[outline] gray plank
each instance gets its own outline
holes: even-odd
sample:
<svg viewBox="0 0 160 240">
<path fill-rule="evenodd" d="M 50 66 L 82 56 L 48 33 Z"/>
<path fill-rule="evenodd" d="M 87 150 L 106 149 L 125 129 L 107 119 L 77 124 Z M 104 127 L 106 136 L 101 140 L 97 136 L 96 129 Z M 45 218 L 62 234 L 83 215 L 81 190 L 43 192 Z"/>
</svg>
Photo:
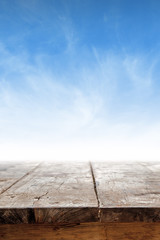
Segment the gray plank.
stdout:
<svg viewBox="0 0 160 240">
<path fill-rule="evenodd" d="M 4 192 L 8 189 L 23 177 L 27 174 L 31 172 L 37 165 L 38 167 L 38 163 L 34 162 L 11 162 L 3 163 L 1 161 L 0 168 L 0 194 Z"/>
<path fill-rule="evenodd" d="M 87 163 L 43 163 L 30 174 L 26 176 L 2 194 L 0 196 L 0 222 L 3 223 L 35 222 L 39 223 L 46 222 L 78 222 L 97 221 L 97 216 L 98 206 L 94 188 L 92 176 L 89 164 Z"/>
<path fill-rule="evenodd" d="M 92 163 L 93 170 L 95 178 L 97 192 L 99 201 L 100 215 L 101 221 L 108 222 L 121 222 L 144 221 L 160 221 L 160 163 L 112 163 L 107 162 L 103 163 Z"/>
</svg>

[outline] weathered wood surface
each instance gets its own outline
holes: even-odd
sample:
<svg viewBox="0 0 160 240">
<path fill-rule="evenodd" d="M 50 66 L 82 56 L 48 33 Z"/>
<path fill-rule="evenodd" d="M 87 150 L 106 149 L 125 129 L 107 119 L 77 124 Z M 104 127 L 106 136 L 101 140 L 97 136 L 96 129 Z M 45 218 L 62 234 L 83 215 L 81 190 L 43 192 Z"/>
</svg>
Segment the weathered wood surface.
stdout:
<svg viewBox="0 0 160 240">
<path fill-rule="evenodd" d="M 96 188 L 98 196 L 100 212 L 100 220 L 103 222 L 131 222 L 135 221 L 154 222 L 160 222 L 160 163 L 92 163 L 92 166 L 96 183 Z"/>
<path fill-rule="evenodd" d="M 105 223 L 107 224 L 101 223 L 83 223 L 81 224 L 72 224 L 60 225 L 42 224 L 36 225 L 38 224 L 32 224 L 4 225 L 0 225 L 0 239 L 3 240 L 54 240 L 112 240 L 160 240 L 160 223 Z"/>
<path fill-rule="evenodd" d="M 2 162 L 4 163 L 0 163 L 0 194 L 4 192 L 8 189 L 10 188 L 24 177 L 32 172 L 39 164 L 40 163 L 32 162 L 27 162 L 19 163 L 21 162 L 8 163 L 10 162 L 6 163 Z"/>
<path fill-rule="evenodd" d="M 30 173 L 34 168 L 38 166 L 38 163 L 31 163 L 25 162 L 21 163 L 19 162 L 15 163 L 11 163 L 7 162 L 9 163 L 1 163 L 0 166 L 0 194 L 4 192 L 8 189 L 13 185 L 19 181 L 26 175 Z"/>
<path fill-rule="evenodd" d="M 94 222 L 147 222 L 160 222 L 160 163 L 108 163 L 92 163 L 91 166 L 87 163 L 41 163 L 40 165 L 34 164 L 16 164 L 12 163 L 11 165 L 0 164 L 0 223 L 6 224 L 15 223 L 71 223 Z"/>
<path fill-rule="evenodd" d="M 0 223 L 41 223 L 48 222 L 46 223 L 65 222 L 80 222 L 97 221 L 98 215 L 97 216 L 98 207 L 90 167 L 88 163 L 65 163 L 61 164 L 55 163 L 43 163 L 29 174 L 24 177 L 10 188 L 0 195 Z"/>
</svg>

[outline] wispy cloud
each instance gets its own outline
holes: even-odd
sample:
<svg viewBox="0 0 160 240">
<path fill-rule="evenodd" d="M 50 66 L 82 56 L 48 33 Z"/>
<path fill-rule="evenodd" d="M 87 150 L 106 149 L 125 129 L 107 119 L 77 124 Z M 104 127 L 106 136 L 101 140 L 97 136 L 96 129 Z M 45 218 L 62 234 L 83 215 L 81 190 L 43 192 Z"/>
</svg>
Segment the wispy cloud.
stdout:
<svg viewBox="0 0 160 240">
<path fill-rule="evenodd" d="M 3 0 L 0 4 L 1 27 L 0 52 L 0 160 L 10 159 L 25 160 L 23 159 L 65 160 L 158 160 L 160 156 L 158 143 L 160 142 L 160 118 L 159 107 L 160 99 L 159 91 L 160 87 L 159 80 L 159 49 L 158 20 L 154 21 L 154 30 L 151 26 L 149 21 L 153 22 L 152 11 L 148 10 L 149 18 L 143 10 L 137 16 L 136 5 L 128 5 L 124 3 L 115 3 L 107 2 L 102 5 L 96 2 L 88 1 L 30 1 L 16 0 L 11 3 Z M 154 16 L 159 18 L 159 14 L 154 12 Z"/>
<path fill-rule="evenodd" d="M 86 65 L 85 61 L 79 68 L 74 69 L 75 65 L 70 62 L 71 67 L 67 69 L 66 76 L 60 73 L 54 72 L 54 68 L 47 70 L 45 63 L 37 60 L 34 64 L 31 64 L 27 54 L 23 54 L 14 55 L 1 44 L 1 53 L 0 65 L 1 69 L 0 94 L 0 136 L 1 160 L 8 159 L 27 159 L 72 160 L 76 159 L 81 160 L 87 160 L 91 159 L 96 160 L 128 160 L 145 160 L 153 158 L 158 160 L 158 147 L 160 124 L 154 116 L 154 112 L 151 105 L 149 109 L 145 103 L 149 100 L 154 90 L 153 80 L 154 66 L 139 56 L 117 55 L 113 52 L 102 54 L 98 49 L 94 48 L 90 54 L 94 59 L 91 64 Z M 69 76 L 70 81 L 66 81 Z M 38 55 L 34 58 L 38 59 Z"/>
</svg>

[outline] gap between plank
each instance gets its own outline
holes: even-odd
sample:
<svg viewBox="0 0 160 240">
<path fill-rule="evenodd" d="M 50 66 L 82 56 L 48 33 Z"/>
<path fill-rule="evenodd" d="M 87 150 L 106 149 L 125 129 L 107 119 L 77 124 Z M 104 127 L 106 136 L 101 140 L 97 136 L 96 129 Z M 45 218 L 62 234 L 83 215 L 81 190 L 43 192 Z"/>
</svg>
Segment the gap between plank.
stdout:
<svg viewBox="0 0 160 240">
<path fill-rule="evenodd" d="M 100 221 L 101 212 L 100 205 L 99 196 L 98 198 L 98 193 L 97 189 L 96 182 L 94 174 L 94 172 L 91 162 L 89 162 L 91 172 L 94 188 L 95 193 L 96 197 L 98 206 L 98 218 Z"/>
<path fill-rule="evenodd" d="M 28 172 L 16 181 L 8 187 L 1 192 L 0 191 L 0 196 L 9 189 L 17 183 L 27 176 L 31 173 L 35 171 L 42 163 L 40 163 L 30 171 Z"/>
</svg>

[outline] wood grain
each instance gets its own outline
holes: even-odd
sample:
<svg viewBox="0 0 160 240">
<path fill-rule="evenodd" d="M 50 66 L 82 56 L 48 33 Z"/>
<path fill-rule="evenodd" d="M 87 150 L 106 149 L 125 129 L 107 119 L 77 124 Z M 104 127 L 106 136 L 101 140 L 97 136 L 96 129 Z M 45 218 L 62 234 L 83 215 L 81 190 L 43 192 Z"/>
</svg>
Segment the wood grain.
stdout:
<svg viewBox="0 0 160 240">
<path fill-rule="evenodd" d="M 88 163 L 43 163 L 39 166 L 34 164 L 22 164 L 0 165 L 0 218 L 0 223 L 6 224 L 17 223 L 71 223 L 94 222 L 160 222 L 160 163 L 108 163 L 92 163 L 91 167 Z"/>
<path fill-rule="evenodd" d="M 53 224 L 55 225 L 49 224 L 27 224 L 7 225 L 9 224 L 4 225 L 0 225 L 0 239 L 3 240 L 45 240 L 87 240 L 160 240 L 160 223 L 105 223 L 107 224 L 101 223 L 82 223 L 80 224 Z"/>
<path fill-rule="evenodd" d="M 102 222 L 130 222 L 134 221 L 155 222 L 160 222 L 160 163 L 108 163 L 92 163 L 92 166 L 96 182 L 96 187 L 98 196 L 100 212 L 100 218 Z"/>
<path fill-rule="evenodd" d="M 3 240 L 54 240 L 104 240 L 105 238 L 105 231 L 104 226 L 101 225 L 96 223 L 85 223 L 81 224 L 76 224 L 56 225 L 41 224 L 41 225 L 34 224 L 8 225 L 0 225 L 0 239 Z M 18 228 L 18 233 L 17 231 Z"/>
<path fill-rule="evenodd" d="M 0 164 L 0 194 L 4 192 L 11 187 L 16 183 L 21 180 L 21 178 L 25 176 L 25 175 L 30 173 L 37 165 L 38 167 L 38 163 L 32 162 L 22 162 L 24 163 L 16 162 L 10 162 L 4 163 L 4 162 Z"/>
<path fill-rule="evenodd" d="M 106 236 L 105 240 L 159 240 L 160 238 L 160 223 L 109 223 L 105 225 L 106 235 Z"/>
<path fill-rule="evenodd" d="M 37 222 L 35 223 L 69 222 L 80 222 L 97 221 L 98 215 L 98 208 L 96 196 L 94 191 L 94 187 L 90 167 L 88 163 L 74 163 L 70 164 L 66 163 L 44 163 L 32 172 L 19 181 L 6 191 L 0 195 L 0 222 L 3 223 L 23 223 Z"/>
</svg>

